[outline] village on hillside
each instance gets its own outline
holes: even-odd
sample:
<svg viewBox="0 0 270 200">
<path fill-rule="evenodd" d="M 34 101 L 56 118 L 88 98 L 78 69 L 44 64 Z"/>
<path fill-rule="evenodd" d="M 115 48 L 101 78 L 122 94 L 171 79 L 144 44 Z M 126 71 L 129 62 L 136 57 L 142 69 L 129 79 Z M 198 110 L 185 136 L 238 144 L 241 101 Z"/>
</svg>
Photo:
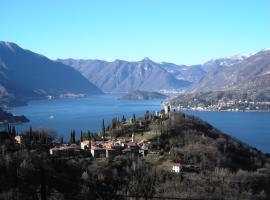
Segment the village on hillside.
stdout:
<svg viewBox="0 0 270 200">
<path fill-rule="evenodd" d="M 160 112 L 150 113 L 148 110 L 145 114 L 144 117 L 136 119 L 134 114 L 129 121 L 124 117 L 120 120 L 115 118 L 110 125 L 106 128 L 103 120 L 101 133 L 91 133 L 89 132 L 85 133 L 81 132 L 80 141 L 76 140 L 75 131 L 71 131 L 69 142 L 65 142 L 61 137 L 61 141 L 50 137 L 44 133 L 36 133 L 31 129 L 23 135 L 17 135 L 14 137 L 17 144 L 22 148 L 27 148 L 33 150 L 39 150 L 42 148 L 48 151 L 50 156 L 53 158 L 60 158 L 82 156 L 87 156 L 93 159 L 111 159 L 117 156 L 139 157 L 146 158 L 147 155 L 157 154 L 158 152 L 151 150 L 155 143 L 151 142 L 151 138 L 167 130 L 169 125 L 164 125 L 163 120 L 167 120 L 170 116 L 171 107 L 168 102 L 162 102 L 163 110 Z M 168 166 L 173 172 L 180 173 L 181 169 L 180 163 L 172 163 Z M 16 131 L 10 128 L 10 131 Z"/>
</svg>

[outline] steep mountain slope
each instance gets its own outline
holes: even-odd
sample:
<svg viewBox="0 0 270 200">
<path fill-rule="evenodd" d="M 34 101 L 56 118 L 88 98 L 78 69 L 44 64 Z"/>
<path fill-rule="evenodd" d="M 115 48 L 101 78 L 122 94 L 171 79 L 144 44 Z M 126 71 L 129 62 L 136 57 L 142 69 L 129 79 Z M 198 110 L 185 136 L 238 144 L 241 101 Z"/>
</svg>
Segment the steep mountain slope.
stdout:
<svg viewBox="0 0 270 200">
<path fill-rule="evenodd" d="M 112 62 L 108 62 L 99 60 L 77 60 L 73 59 L 57 60 L 73 67 L 82 73 L 85 77 L 96 85 L 100 88 L 105 92 L 127 92 L 139 89 L 147 91 L 157 91 L 163 89 L 184 88 L 190 85 L 190 81 L 179 80 L 167 71 L 162 68 L 161 64 L 154 62 L 148 58 L 142 60 L 137 62 L 129 62 L 120 60 L 116 60 Z"/>
<path fill-rule="evenodd" d="M 247 58 L 248 58 L 248 56 L 240 55 L 233 55 L 235 56 L 225 57 L 226 58 L 213 59 L 201 65 L 201 68 L 207 73 L 222 69 L 222 67 L 226 67 L 234 65 L 238 63 L 240 63 Z"/>
<path fill-rule="evenodd" d="M 249 57 L 248 56 L 238 55 L 234 55 L 234 56 L 216 59 L 211 60 L 202 64 L 188 66 L 186 65 L 179 65 L 166 62 L 158 63 L 151 61 L 148 57 L 138 62 L 131 62 L 119 60 L 115 60 L 114 62 L 108 62 L 100 60 L 86 60 L 64 59 L 57 60 L 73 67 L 79 71 L 89 80 L 106 92 L 129 92 L 138 89 L 155 91 L 163 89 L 187 89 L 192 85 L 198 86 L 197 83 L 201 82 L 201 80 L 209 74 L 216 73 L 224 68 L 239 64 Z"/>
<path fill-rule="evenodd" d="M 221 70 L 217 70 L 209 73 L 196 85 L 192 93 L 181 95 L 171 100 L 172 104 L 180 105 L 184 107 L 210 107 L 211 110 L 214 108 L 210 106 L 216 105 L 215 110 L 218 106 L 226 109 L 257 110 L 269 110 L 270 94 L 270 50 L 263 50 L 245 59 L 241 62 L 234 65 L 221 68 Z M 223 103 L 234 102 L 232 105 L 226 104 Z"/>
<path fill-rule="evenodd" d="M 3 99 L 15 97 L 14 95 L 18 98 L 28 98 L 49 95 L 59 95 L 65 93 L 74 93 L 97 94 L 102 92 L 99 89 L 82 76 L 79 72 L 70 67 L 58 62 L 52 61 L 43 56 L 21 48 L 17 44 L 6 42 L 0 42 L 0 94 Z"/>
<path fill-rule="evenodd" d="M 198 82 L 205 76 L 209 73 L 220 70 L 224 67 L 231 66 L 235 64 L 239 63 L 246 59 L 249 56 L 238 55 L 234 55 L 234 56 L 216 59 L 213 59 L 202 64 L 188 66 L 184 65 L 178 65 L 171 63 L 169 63 L 165 62 L 161 63 L 162 69 L 163 68 L 170 73 L 174 75 L 177 79 L 182 80 L 186 80 L 192 82 L 192 84 L 196 84 Z"/>
<path fill-rule="evenodd" d="M 238 63 L 220 68 L 220 70 L 211 71 L 196 84 L 194 86 L 195 91 L 199 91 L 222 90 L 226 90 L 241 87 L 246 84 L 251 84 L 252 80 L 256 80 L 259 78 L 256 78 L 268 73 L 270 73 L 270 50 L 263 50 L 249 57 Z"/>
<path fill-rule="evenodd" d="M 161 67 L 176 77 L 176 78 L 180 80 L 185 80 L 194 83 L 198 82 L 201 78 L 205 76 L 206 73 L 201 66 L 202 65 L 194 65 L 190 66 L 182 65 L 178 65 L 171 63 L 163 62 L 162 64 L 161 62 Z"/>
<path fill-rule="evenodd" d="M 270 72 L 267 73 L 253 77 L 249 79 L 242 85 L 238 87 L 238 89 L 249 90 L 259 90 L 270 89 Z"/>
</svg>

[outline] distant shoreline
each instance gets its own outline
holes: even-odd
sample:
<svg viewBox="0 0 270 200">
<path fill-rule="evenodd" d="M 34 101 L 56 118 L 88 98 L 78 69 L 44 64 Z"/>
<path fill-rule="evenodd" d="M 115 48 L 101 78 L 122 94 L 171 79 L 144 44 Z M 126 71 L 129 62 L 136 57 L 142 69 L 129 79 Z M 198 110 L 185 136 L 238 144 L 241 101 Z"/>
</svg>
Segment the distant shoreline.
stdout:
<svg viewBox="0 0 270 200">
<path fill-rule="evenodd" d="M 270 112 L 270 110 L 237 110 L 239 111 L 231 110 L 209 110 L 205 109 L 207 110 L 195 109 L 177 109 L 175 110 L 182 111 L 189 111 L 204 112 Z M 173 107 L 172 109 L 174 109 Z"/>
</svg>

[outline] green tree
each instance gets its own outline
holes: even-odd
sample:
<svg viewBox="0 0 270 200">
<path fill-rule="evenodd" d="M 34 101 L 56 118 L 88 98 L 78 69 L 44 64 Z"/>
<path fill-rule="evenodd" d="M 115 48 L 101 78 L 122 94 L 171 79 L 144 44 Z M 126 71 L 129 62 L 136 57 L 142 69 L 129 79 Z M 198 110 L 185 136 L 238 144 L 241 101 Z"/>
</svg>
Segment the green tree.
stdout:
<svg viewBox="0 0 270 200">
<path fill-rule="evenodd" d="M 73 141 L 72 142 L 73 135 L 73 131 L 71 131 L 70 134 L 70 140 L 69 141 L 71 145 Z"/>
<path fill-rule="evenodd" d="M 126 122 L 126 119 L 124 115 L 123 114 L 122 121 L 123 123 Z"/>
<path fill-rule="evenodd" d="M 87 133 L 87 139 L 90 140 L 91 138 L 91 132 L 89 130 Z"/>
<path fill-rule="evenodd" d="M 28 138 L 30 142 L 32 139 L 33 133 L 32 126 L 30 126 L 29 129 L 28 134 Z"/>
<path fill-rule="evenodd" d="M 133 114 L 132 119 L 132 123 L 135 123 L 136 122 L 136 118 L 135 114 Z"/>
<path fill-rule="evenodd" d="M 15 137 L 16 135 L 16 131 L 15 126 L 12 126 L 12 130 L 11 133 L 12 137 Z"/>
<path fill-rule="evenodd" d="M 75 144 L 76 140 L 75 137 L 76 139 L 75 134 L 75 130 L 72 130 L 70 134 L 70 144 Z"/>
<path fill-rule="evenodd" d="M 84 140 L 83 133 L 81 130 L 80 135 L 80 141 L 82 142 Z"/>
<path fill-rule="evenodd" d="M 147 120 L 150 118 L 150 112 L 147 110 L 144 115 L 144 119 Z"/>
<path fill-rule="evenodd" d="M 102 132 L 103 140 L 105 140 L 105 132 L 106 134 L 105 129 L 105 123 L 103 118 L 102 123 Z"/>
</svg>

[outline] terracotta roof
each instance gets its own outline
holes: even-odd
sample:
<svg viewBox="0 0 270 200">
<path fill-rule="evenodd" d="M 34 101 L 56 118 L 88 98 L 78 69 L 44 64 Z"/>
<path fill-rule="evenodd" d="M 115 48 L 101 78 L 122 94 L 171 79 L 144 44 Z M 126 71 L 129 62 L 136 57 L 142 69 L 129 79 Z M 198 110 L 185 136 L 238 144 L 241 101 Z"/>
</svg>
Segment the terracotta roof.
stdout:
<svg viewBox="0 0 270 200">
<path fill-rule="evenodd" d="M 134 143 L 130 142 L 126 144 L 129 146 L 137 146 L 137 143 Z"/>
<path fill-rule="evenodd" d="M 94 145 L 94 147 L 92 144 L 91 149 L 97 150 L 101 149 L 105 149 L 98 146 Z"/>
</svg>

